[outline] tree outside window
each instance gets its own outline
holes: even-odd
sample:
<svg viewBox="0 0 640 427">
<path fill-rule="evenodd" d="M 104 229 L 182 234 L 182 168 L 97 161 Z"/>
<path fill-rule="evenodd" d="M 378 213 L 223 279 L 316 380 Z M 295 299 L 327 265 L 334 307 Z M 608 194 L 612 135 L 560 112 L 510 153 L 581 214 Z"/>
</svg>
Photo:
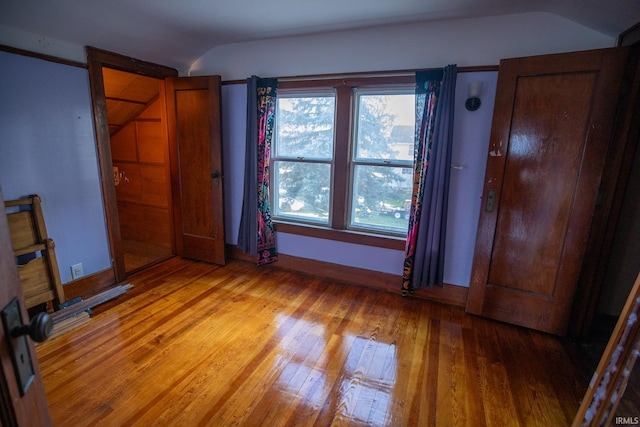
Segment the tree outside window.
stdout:
<svg viewBox="0 0 640 427">
<path fill-rule="evenodd" d="M 354 87 L 349 92 L 351 109 L 348 114 L 339 115 L 337 106 L 346 92 L 337 92 L 334 88 L 314 91 L 289 91 L 279 89 L 273 155 L 273 212 L 276 220 L 330 227 L 334 223 L 344 224 L 344 229 L 391 235 L 406 235 L 412 186 L 412 175 L 415 102 L 413 87 Z M 337 138 L 337 128 L 346 126 L 350 128 L 348 142 Z M 348 159 L 336 159 L 336 153 L 348 153 Z M 340 191 L 334 186 L 345 182 L 348 188 Z M 346 200 L 340 200 L 335 194 L 346 194 Z M 332 221 L 333 216 L 343 217 L 344 221 Z M 341 144 L 348 144 L 347 149 L 341 149 Z"/>
</svg>

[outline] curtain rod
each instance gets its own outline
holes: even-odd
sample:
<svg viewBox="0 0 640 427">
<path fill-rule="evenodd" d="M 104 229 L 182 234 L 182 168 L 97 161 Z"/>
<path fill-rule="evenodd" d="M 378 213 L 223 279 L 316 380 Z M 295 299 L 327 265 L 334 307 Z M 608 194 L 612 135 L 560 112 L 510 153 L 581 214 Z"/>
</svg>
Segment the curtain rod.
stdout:
<svg viewBox="0 0 640 427">
<path fill-rule="evenodd" d="M 328 74 L 304 75 L 288 76 L 274 77 L 281 81 L 297 81 L 331 79 L 350 78 L 383 77 L 391 77 L 410 76 L 420 69 L 407 69 L 405 70 L 391 70 L 383 71 L 361 72 L 355 72 Z M 494 71 L 498 71 L 498 65 L 488 65 L 486 66 L 476 66 L 458 67 L 458 73 Z M 230 80 L 222 81 L 223 85 L 246 83 L 246 79 Z M 423 69 L 426 70 L 438 69 L 437 67 Z"/>
</svg>

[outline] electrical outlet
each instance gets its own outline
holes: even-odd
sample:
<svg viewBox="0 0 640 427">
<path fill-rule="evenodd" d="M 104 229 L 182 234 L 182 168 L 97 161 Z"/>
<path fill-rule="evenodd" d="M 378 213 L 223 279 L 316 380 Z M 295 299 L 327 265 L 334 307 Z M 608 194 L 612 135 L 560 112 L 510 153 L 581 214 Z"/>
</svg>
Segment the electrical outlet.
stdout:
<svg viewBox="0 0 640 427">
<path fill-rule="evenodd" d="M 72 265 L 71 268 L 71 276 L 73 280 L 79 279 L 80 278 L 84 276 L 82 263 L 77 263 L 79 264 Z"/>
</svg>

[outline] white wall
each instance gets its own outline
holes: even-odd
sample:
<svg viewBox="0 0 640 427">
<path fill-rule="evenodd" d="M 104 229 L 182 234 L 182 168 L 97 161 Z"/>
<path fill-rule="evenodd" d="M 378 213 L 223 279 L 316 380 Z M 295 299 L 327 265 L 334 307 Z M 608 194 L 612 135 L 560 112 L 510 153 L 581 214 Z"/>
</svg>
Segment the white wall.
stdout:
<svg viewBox="0 0 640 427">
<path fill-rule="evenodd" d="M 0 44 L 41 54 L 77 62 L 82 63 L 86 63 L 86 57 L 84 45 L 78 45 L 32 33 L 0 25 Z"/>
<path fill-rule="evenodd" d="M 192 65 L 190 73 L 194 75 L 219 74 L 226 80 L 244 79 L 253 74 L 265 77 L 431 68 L 440 67 L 452 63 L 462 66 L 497 65 L 502 58 L 610 47 L 616 45 L 614 39 L 552 14 L 544 13 L 525 14 L 423 24 L 410 24 L 228 45 L 213 48 Z M 452 197 L 451 203 L 465 206 L 455 208 L 453 213 L 468 210 L 467 216 L 476 220 L 480 194 L 472 186 L 481 182 L 487 155 L 476 153 L 488 143 L 488 131 L 491 125 L 492 97 L 495 90 L 495 73 L 480 73 L 476 78 L 486 79 L 483 107 L 472 115 L 463 110 L 457 116 L 454 148 L 460 157 L 453 162 L 468 165 L 466 169 L 453 173 L 453 181 L 460 180 L 455 186 L 469 188 L 471 192 Z M 227 242 L 235 244 L 239 220 L 242 192 L 237 190 L 243 179 L 244 136 L 245 90 L 243 85 L 228 85 L 223 88 L 223 125 L 225 152 Z M 363 247 L 354 248 L 348 244 L 289 235 L 279 236 L 281 252 L 289 254 L 400 274 L 402 251 Z M 86 144 L 91 137 L 91 150 L 96 149 L 91 135 L 58 135 L 50 145 L 53 155 L 47 168 L 50 174 L 60 173 L 60 165 L 69 165 L 71 153 L 83 152 L 82 167 L 68 166 L 68 171 L 78 175 L 100 195 L 97 168 Z M 0 28 L 0 43 L 57 57 L 84 62 L 84 50 L 82 46 Z M 475 225 L 467 221 L 466 228 L 460 226 L 462 219 L 452 220 L 456 227 L 451 232 L 451 251 L 455 259 L 446 263 L 445 282 L 468 286 L 469 260 L 475 235 Z M 101 198 L 88 200 L 84 189 L 77 193 L 71 188 L 78 183 L 75 177 L 63 183 L 57 177 L 49 180 L 55 189 L 55 196 L 72 206 L 84 203 L 91 207 L 92 223 L 104 224 Z M 109 266 L 108 247 L 103 230 L 86 237 L 70 228 L 54 237 L 57 241 L 88 237 L 95 241 L 98 252 L 94 270 Z M 86 119 L 91 107 L 84 105 L 77 108 L 62 101 L 51 101 L 62 116 Z M 52 83 L 47 66 L 40 64 L 35 79 L 43 84 L 33 85 L 33 91 L 43 90 Z M 62 273 L 68 271 L 68 263 L 82 262 L 82 254 L 72 254 L 60 261 Z M 76 79 L 79 89 L 88 92 L 86 70 L 79 70 Z M 43 132 L 41 145 L 50 140 L 45 127 L 32 121 L 34 132 Z M 458 96 L 464 96 L 465 80 L 471 74 L 460 74 Z M 38 113 L 27 110 L 25 116 L 39 117 Z M 71 219 L 82 224 L 85 217 Z M 34 154 L 23 154 L 30 161 L 30 156 L 39 157 Z M 10 88 L 13 83 L 9 80 L 5 87 Z M 0 99 L 0 105 L 6 105 L 5 99 Z M 0 129 L 0 137 L 8 134 Z M 21 192 L 39 192 L 25 189 Z"/>
<path fill-rule="evenodd" d="M 522 14 L 418 24 L 407 24 L 356 30 L 224 45 L 213 48 L 192 64 L 190 71 L 179 69 L 181 75 L 219 74 L 226 80 L 243 79 L 253 74 L 265 77 L 422 68 L 439 67 L 453 62 L 461 66 L 497 65 L 500 59 L 514 57 L 611 47 L 615 46 L 616 39 L 550 13 L 535 12 Z M 0 44 L 82 63 L 86 62 L 84 45 L 71 43 L 0 25 Z"/>
<path fill-rule="evenodd" d="M 457 81 L 452 163 L 463 169 L 451 169 L 450 206 L 448 218 L 444 279 L 446 283 L 464 286 L 469 286 L 486 160 L 498 72 L 459 73 Z M 244 162 L 246 127 L 246 84 L 231 84 L 223 86 L 222 96 L 223 136 L 225 167 L 226 237 L 229 244 L 236 245 L 242 205 L 244 174 Z M 381 248 L 277 232 L 276 236 L 279 253 L 399 275 L 403 273 L 404 251 Z M 473 113 L 463 107 L 467 96 L 467 84 L 472 81 L 483 81 L 482 107 Z"/>
<path fill-rule="evenodd" d="M 497 65 L 502 58 L 554 53 L 615 46 L 615 40 L 552 14 L 542 13 L 525 14 L 425 24 L 416 24 L 288 38 L 228 45 L 213 48 L 191 66 L 190 75 L 221 74 L 224 80 L 243 80 L 253 74 L 265 77 L 327 74 L 389 70 L 433 68 L 453 63 L 462 66 Z M 497 72 L 459 73 L 457 89 L 453 163 L 464 167 L 452 171 L 445 274 L 444 282 L 462 286 L 469 285 L 490 131 L 497 77 Z M 243 83 L 223 86 L 223 134 L 225 154 L 227 243 L 236 244 L 242 199 L 246 101 L 246 88 Z M 277 233 L 278 249 L 281 253 L 394 274 L 402 275 L 404 252 L 294 235 Z M 467 83 L 476 80 L 484 81 L 482 108 L 472 114 L 464 109 Z"/>
<path fill-rule="evenodd" d="M 450 186 L 444 274 L 444 283 L 469 286 L 474 252 L 484 179 L 498 76 L 498 72 L 459 73 L 457 79 L 452 161 L 452 165 L 462 166 L 462 169 L 452 169 Z M 482 103 L 478 111 L 470 112 L 464 106 L 467 96 L 468 82 L 483 82 L 481 97 Z"/>
<path fill-rule="evenodd" d="M 246 84 L 235 84 L 231 85 L 223 85 L 221 93 L 222 113 L 222 126 L 224 189 L 225 217 L 225 235 L 226 243 L 236 246 L 238 236 L 243 199 L 244 165 L 246 130 L 247 97 Z"/>
<path fill-rule="evenodd" d="M 462 66 L 497 65 L 504 58 L 582 50 L 615 46 L 616 40 L 553 14 L 545 13 L 529 13 L 476 19 L 390 26 L 360 30 L 338 32 L 225 45 L 213 48 L 192 64 L 190 75 L 219 74 L 225 80 L 245 79 L 254 74 L 263 77 L 272 77 L 406 69 L 436 68 L 451 64 Z"/>
<path fill-rule="evenodd" d="M 111 267 L 99 174 L 87 70 L 34 58 L 0 51 L 0 183 L 5 200 L 20 198 L 34 193 L 42 197 L 42 207 L 49 236 L 54 240 L 62 283 L 70 281 L 70 266 L 81 262 L 86 276 Z"/>
</svg>

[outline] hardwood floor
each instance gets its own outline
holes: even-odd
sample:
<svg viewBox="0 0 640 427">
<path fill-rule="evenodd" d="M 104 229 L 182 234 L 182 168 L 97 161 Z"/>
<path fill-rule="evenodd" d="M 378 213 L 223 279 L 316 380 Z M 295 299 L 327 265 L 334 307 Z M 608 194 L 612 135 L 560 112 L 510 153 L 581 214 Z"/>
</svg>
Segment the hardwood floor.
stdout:
<svg viewBox="0 0 640 427">
<path fill-rule="evenodd" d="M 129 273 L 133 271 L 168 258 L 171 256 L 171 248 L 165 245 L 154 244 L 147 242 L 143 242 L 127 239 L 122 239 L 122 247 L 124 255 L 125 271 Z"/>
<path fill-rule="evenodd" d="M 36 347 L 54 426 L 132 425 L 149 426 L 247 425 L 252 426 L 306 425 L 445 426 L 561 426 L 570 424 L 590 378 L 577 361 L 580 350 L 552 336 L 465 314 L 464 309 L 283 271 L 269 266 L 257 267 L 237 260 L 223 267 L 174 258 L 131 277 L 132 291 L 96 308 L 89 323 Z"/>
</svg>

